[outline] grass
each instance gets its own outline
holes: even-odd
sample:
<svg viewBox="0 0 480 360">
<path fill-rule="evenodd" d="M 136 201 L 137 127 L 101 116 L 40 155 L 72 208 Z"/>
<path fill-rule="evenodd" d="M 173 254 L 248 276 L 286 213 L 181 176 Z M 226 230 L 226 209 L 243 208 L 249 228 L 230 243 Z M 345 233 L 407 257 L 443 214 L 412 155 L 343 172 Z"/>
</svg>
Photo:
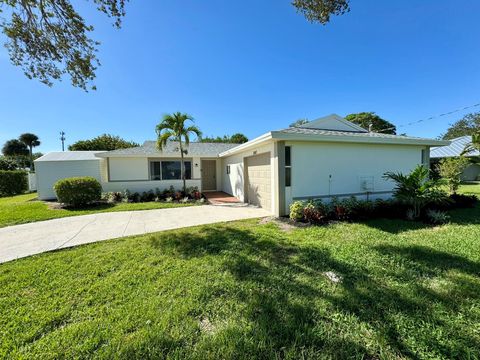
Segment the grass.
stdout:
<svg viewBox="0 0 480 360">
<path fill-rule="evenodd" d="M 370 359 L 480 359 L 480 207 L 453 211 L 450 225 L 433 227 L 414 222 L 387 220 L 378 220 L 361 223 L 338 223 L 323 227 L 296 228 L 286 232 L 275 223 L 264 224 L 254 220 L 198 227 L 108 241 L 40 255 L 0 265 L 0 358 L 79 358 L 262 359 L 347 358 Z M 337 283 L 328 279 L 327 272 L 332 272 L 343 279 Z"/>
<path fill-rule="evenodd" d="M 51 209 L 45 202 L 36 200 L 36 192 L 29 194 L 0 198 L 0 227 L 51 219 L 72 216 L 106 212 L 159 209 L 186 206 L 192 206 L 193 204 L 170 203 L 164 202 L 128 203 L 107 204 L 103 204 L 82 209 L 77 210 L 65 209 Z"/>
</svg>

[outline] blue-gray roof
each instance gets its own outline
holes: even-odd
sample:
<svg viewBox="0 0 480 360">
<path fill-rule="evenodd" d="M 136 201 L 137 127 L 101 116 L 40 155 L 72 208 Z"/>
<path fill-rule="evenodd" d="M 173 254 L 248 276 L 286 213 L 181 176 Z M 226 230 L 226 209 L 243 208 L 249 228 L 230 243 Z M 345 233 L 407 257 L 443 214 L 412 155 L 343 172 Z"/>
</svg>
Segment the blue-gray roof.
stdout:
<svg viewBox="0 0 480 360">
<path fill-rule="evenodd" d="M 99 157 L 144 156 L 171 156 L 175 157 L 179 156 L 179 143 L 174 141 L 168 141 L 167 143 L 161 151 L 157 149 L 156 141 L 145 141 L 143 145 L 138 147 L 115 150 L 100 154 Z M 189 146 L 186 148 L 187 152 L 187 156 L 217 157 L 220 153 L 232 149 L 240 144 L 220 143 L 210 143 L 190 142 Z"/>
<path fill-rule="evenodd" d="M 457 138 L 451 140 L 451 144 L 449 146 L 437 147 L 431 148 L 430 157 L 432 158 L 436 158 L 453 157 L 460 156 L 466 147 L 471 144 L 472 138 L 471 136 L 465 136 Z M 480 156 L 480 153 L 477 149 L 467 154 L 467 156 Z"/>
</svg>

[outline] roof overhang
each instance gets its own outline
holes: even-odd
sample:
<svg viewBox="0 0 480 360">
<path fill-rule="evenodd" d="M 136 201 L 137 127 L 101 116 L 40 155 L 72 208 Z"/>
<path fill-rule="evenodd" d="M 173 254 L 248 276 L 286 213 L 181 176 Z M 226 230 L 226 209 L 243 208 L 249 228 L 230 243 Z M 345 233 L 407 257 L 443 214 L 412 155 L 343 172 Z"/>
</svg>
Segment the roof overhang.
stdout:
<svg viewBox="0 0 480 360">
<path fill-rule="evenodd" d="M 381 144 L 415 145 L 424 146 L 434 146 L 436 147 L 449 145 L 451 141 L 441 140 L 401 137 L 392 138 L 386 137 L 372 137 L 353 135 L 336 135 L 314 134 L 295 134 L 278 131 L 272 131 L 271 135 L 273 139 L 281 140 L 300 141 L 311 141 L 334 142 L 362 143 Z"/>
<path fill-rule="evenodd" d="M 257 146 L 267 141 L 272 139 L 272 133 L 274 132 L 269 132 L 267 133 L 262 135 L 245 143 L 239 145 L 233 148 L 219 154 L 219 157 L 222 157 L 232 155 L 236 153 L 244 151 Z"/>
<path fill-rule="evenodd" d="M 181 158 L 180 154 L 179 152 L 175 153 L 160 153 L 156 152 L 139 154 L 118 154 L 106 152 L 107 153 L 98 154 L 95 156 L 102 158 Z M 207 154 L 188 154 L 184 154 L 186 158 L 217 158 L 217 155 Z"/>
</svg>

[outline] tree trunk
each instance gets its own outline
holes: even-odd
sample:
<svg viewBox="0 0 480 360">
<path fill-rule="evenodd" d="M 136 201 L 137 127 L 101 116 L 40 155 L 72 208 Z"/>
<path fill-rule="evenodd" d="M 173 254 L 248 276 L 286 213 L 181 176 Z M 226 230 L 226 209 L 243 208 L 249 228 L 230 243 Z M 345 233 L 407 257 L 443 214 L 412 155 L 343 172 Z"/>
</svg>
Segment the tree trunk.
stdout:
<svg viewBox="0 0 480 360">
<path fill-rule="evenodd" d="M 179 139 L 180 148 L 181 156 L 181 177 L 183 181 L 183 191 L 185 197 L 186 195 L 186 181 L 185 177 L 184 160 L 184 156 L 182 144 L 181 139 Z"/>
</svg>

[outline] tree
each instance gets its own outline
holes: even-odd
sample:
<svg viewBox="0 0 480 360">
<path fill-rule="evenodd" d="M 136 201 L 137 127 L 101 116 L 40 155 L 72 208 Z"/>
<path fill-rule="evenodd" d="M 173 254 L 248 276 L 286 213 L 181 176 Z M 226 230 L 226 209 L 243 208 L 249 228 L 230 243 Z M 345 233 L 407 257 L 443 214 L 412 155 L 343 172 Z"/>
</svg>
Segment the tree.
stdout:
<svg viewBox="0 0 480 360">
<path fill-rule="evenodd" d="M 292 5 L 297 8 L 297 11 L 304 15 L 310 22 L 318 22 L 322 24 L 329 23 L 331 15 L 342 15 L 350 11 L 349 0 L 293 0 Z"/>
<path fill-rule="evenodd" d="M 198 141 L 205 143 L 228 143 L 239 144 L 244 143 L 248 141 L 248 139 L 245 135 L 240 133 L 237 133 L 230 136 L 229 135 L 225 135 L 222 137 L 218 136 L 214 137 L 213 136 L 201 137 Z"/>
<path fill-rule="evenodd" d="M 0 11 L 5 17 L 0 25 L 7 39 L 6 46 L 11 62 L 15 65 L 21 67 L 28 78 L 37 78 L 43 83 L 50 86 L 66 74 L 70 77 L 72 85 L 86 90 L 89 88 L 96 89 L 92 82 L 95 77 L 95 72 L 99 64 L 96 54 L 99 43 L 90 37 L 90 33 L 94 30 L 93 26 L 88 25 L 69 0 L 0 0 Z M 114 19 L 114 26 L 118 28 L 121 26 L 121 19 L 125 14 L 124 6 L 126 0 L 94 0 L 97 10 Z"/>
<path fill-rule="evenodd" d="M 202 132 L 194 125 L 185 126 L 187 121 L 194 121 L 193 117 L 185 113 L 175 112 L 177 113 L 164 115 L 161 122 L 156 126 L 157 140 L 157 147 L 161 150 L 166 144 L 170 140 L 178 142 L 181 156 L 181 177 L 183 181 L 183 191 L 186 195 L 186 184 L 184 160 L 184 155 L 188 152 L 184 148 L 184 144 L 188 147 L 190 140 L 190 135 L 195 135 L 200 138 Z"/>
<path fill-rule="evenodd" d="M 234 133 L 230 138 L 230 143 L 239 144 L 245 143 L 248 142 L 248 138 L 243 134 L 239 133 Z"/>
<path fill-rule="evenodd" d="M 345 119 L 358 125 L 367 130 L 371 129 L 370 130 L 374 132 L 379 132 L 387 134 L 396 134 L 396 126 L 390 122 L 382 118 L 373 112 L 362 112 L 346 115 Z"/>
<path fill-rule="evenodd" d="M 450 125 L 445 134 L 442 135 L 442 139 L 446 140 L 450 140 L 456 138 L 464 136 L 469 136 L 474 134 L 480 130 L 480 112 L 475 113 L 471 113 L 467 114 L 461 119 Z"/>
<path fill-rule="evenodd" d="M 11 159 L 7 157 L 1 156 L 0 159 L 0 170 L 12 171 L 17 169 L 17 165 L 16 162 Z"/>
<path fill-rule="evenodd" d="M 304 118 L 300 119 L 299 119 L 289 125 L 291 127 L 300 127 L 300 126 L 308 123 L 309 121 L 308 119 Z"/>
<path fill-rule="evenodd" d="M 34 134 L 30 133 L 24 133 L 19 136 L 19 140 L 23 143 L 28 147 L 29 151 L 30 169 L 34 171 L 33 152 L 33 147 L 36 147 L 40 145 L 40 142 L 38 136 Z"/>
<path fill-rule="evenodd" d="M 12 64 L 21 67 L 28 78 L 36 78 L 46 85 L 51 86 L 65 75 L 69 77 L 72 85 L 84 90 L 97 89 L 93 83 L 96 76 L 96 71 L 100 63 L 96 55 L 100 43 L 90 38 L 94 28 L 86 22 L 69 0 L 0 0 L 0 11 L 5 17 L 0 23 L 0 27 L 5 35 L 7 40 L 5 44 Z M 294 0 L 292 5 L 310 21 L 325 24 L 329 21 L 331 15 L 341 15 L 349 10 L 349 0 Z M 97 10 L 114 19 L 113 25 L 120 29 L 122 20 L 125 15 L 125 4 L 127 0 L 94 0 Z"/>
<path fill-rule="evenodd" d="M 68 150 L 73 151 L 109 151 L 126 148 L 137 147 L 140 145 L 132 141 L 127 141 L 117 136 L 106 134 L 101 135 L 89 140 L 81 140 L 76 142 L 68 147 Z"/>
<path fill-rule="evenodd" d="M 3 155 L 7 157 L 11 157 L 13 160 L 14 158 L 18 165 L 19 164 L 21 163 L 22 158 L 25 158 L 29 153 L 29 151 L 27 147 L 24 143 L 17 139 L 11 139 L 6 142 L 3 147 L 2 150 Z"/>
<path fill-rule="evenodd" d="M 462 173 L 468 165 L 469 163 L 468 159 L 462 156 L 458 157 L 454 157 L 441 159 L 437 166 L 437 170 L 440 176 L 446 180 L 450 193 L 455 194 L 459 187 L 461 182 L 461 177 Z"/>
</svg>

